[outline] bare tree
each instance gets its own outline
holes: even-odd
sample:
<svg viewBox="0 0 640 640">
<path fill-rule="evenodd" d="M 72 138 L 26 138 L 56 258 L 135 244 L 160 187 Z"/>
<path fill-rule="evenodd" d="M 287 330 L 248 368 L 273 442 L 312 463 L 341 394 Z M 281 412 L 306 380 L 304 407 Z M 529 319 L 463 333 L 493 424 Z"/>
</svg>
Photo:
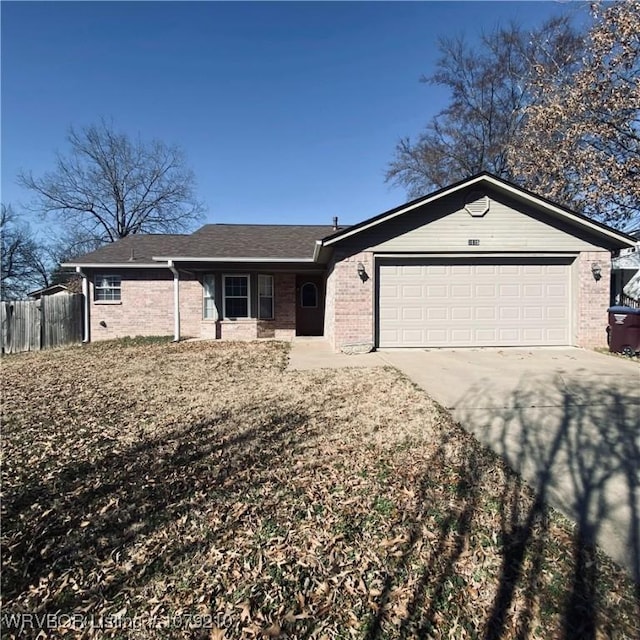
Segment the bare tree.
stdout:
<svg viewBox="0 0 640 640">
<path fill-rule="evenodd" d="M 440 56 L 435 74 L 421 79 L 424 83 L 446 87 L 452 93 L 449 105 L 431 120 L 415 142 L 407 138 L 401 140 L 396 147 L 395 157 L 388 167 L 387 179 L 405 187 L 413 198 L 484 170 L 509 179 L 513 177 L 507 150 L 522 124 L 526 107 L 536 100 L 536 86 L 530 81 L 533 69 L 565 74 L 578 60 L 582 39 L 573 29 L 567 16 L 549 20 L 539 29 L 531 33 L 514 24 L 483 36 L 478 48 L 471 47 L 464 39 L 444 40 L 440 42 Z"/>
<path fill-rule="evenodd" d="M 509 160 L 521 182 L 555 199 L 611 224 L 621 227 L 640 222 L 640 0 L 626 0 L 607 6 L 600 14 L 600 5 L 595 5 L 595 21 L 588 35 L 584 57 L 578 70 L 569 78 L 558 75 L 551 78 L 536 66 L 533 80 L 540 99 L 526 109 L 525 123 L 509 150 Z"/>
<path fill-rule="evenodd" d="M 35 177 L 30 173 L 21 173 L 17 179 L 20 184 L 35 193 L 34 208 L 44 214 L 54 214 L 64 227 L 78 237 L 106 244 L 135 233 L 168 233 L 188 230 L 203 212 L 203 205 L 195 198 L 195 180 L 193 172 L 185 167 L 184 153 L 177 147 L 167 145 L 160 141 L 144 142 L 139 139 L 133 140 L 125 134 L 117 131 L 104 121 L 79 130 L 71 128 L 67 139 L 70 146 L 70 153 L 66 156 L 58 154 L 55 169 L 41 177 Z"/>
<path fill-rule="evenodd" d="M 35 239 L 28 225 L 22 221 L 10 205 L 6 206 L 2 204 L 0 208 L 0 235 L 1 271 L 0 298 L 4 300 L 24 298 L 29 291 L 49 285 L 49 270 L 46 251 Z"/>
</svg>

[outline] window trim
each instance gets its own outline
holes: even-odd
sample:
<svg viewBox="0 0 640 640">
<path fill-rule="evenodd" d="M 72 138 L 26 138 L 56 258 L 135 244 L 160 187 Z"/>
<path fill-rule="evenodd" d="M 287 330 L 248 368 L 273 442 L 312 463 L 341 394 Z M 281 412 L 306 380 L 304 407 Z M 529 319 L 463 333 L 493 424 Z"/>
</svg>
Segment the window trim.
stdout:
<svg viewBox="0 0 640 640">
<path fill-rule="evenodd" d="M 227 320 L 233 319 L 244 320 L 251 319 L 251 281 L 250 274 L 243 273 L 231 274 L 223 274 L 222 281 L 223 316 Z M 230 318 L 227 313 L 226 302 L 228 297 L 232 299 L 244 299 L 246 296 L 226 296 L 226 278 L 241 277 L 246 278 L 247 284 L 247 293 L 246 297 L 247 301 L 247 316 L 235 316 L 234 318 Z"/>
<path fill-rule="evenodd" d="M 316 283 L 311 281 L 307 281 L 301 286 L 300 291 L 300 307 L 305 309 L 318 308 L 319 306 L 319 289 Z M 309 285 L 313 286 L 315 293 L 315 305 L 305 305 L 304 302 L 304 294 L 303 296 L 304 289 Z"/>
<path fill-rule="evenodd" d="M 274 276 L 271 274 L 257 274 L 257 318 L 260 320 L 275 320 L 275 291 Z M 261 316 L 261 298 L 267 298 L 271 300 L 271 312 L 270 316 L 266 317 Z M 271 296 L 261 296 L 260 288 L 261 284 L 261 278 L 268 278 L 270 282 L 270 286 Z"/>
<path fill-rule="evenodd" d="M 219 318 L 219 313 L 217 308 L 215 295 L 216 293 L 216 273 L 207 273 L 203 275 L 202 283 L 203 287 L 203 302 L 202 319 L 206 321 L 217 321 Z M 213 314 L 210 318 L 206 316 L 207 307 L 206 303 L 209 299 L 213 301 Z M 207 295 L 207 282 L 210 281 L 211 286 L 210 295 Z"/>
<path fill-rule="evenodd" d="M 121 274 L 95 273 L 93 283 L 94 286 L 93 297 L 94 302 L 101 304 L 117 304 L 122 302 L 122 278 Z M 105 287 L 99 285 L 99 281 L 106 278 L 117 278 L 117 286 L 113 286 L 109 285 Z M 117 293 L 117 297 L 103 298 L 99 297 L 98 292 L 106 292 L 105 291 L 114 292 L 114 297 Z"/>
</svg>

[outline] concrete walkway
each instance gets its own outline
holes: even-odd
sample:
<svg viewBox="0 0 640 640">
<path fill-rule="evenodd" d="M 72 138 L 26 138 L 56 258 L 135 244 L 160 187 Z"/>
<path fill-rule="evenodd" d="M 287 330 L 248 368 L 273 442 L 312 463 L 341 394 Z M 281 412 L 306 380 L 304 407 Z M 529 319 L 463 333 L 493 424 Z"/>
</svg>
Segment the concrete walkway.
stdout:
<svg viewBox="0 0 640 640">
<path fill-rule="evenodd" d="M 499 454 L 547 501 L 575 522 L 577 536 L 597 543 L 640 582 L 640 364 L 625 359 L 578 349 L 542 349 L 386 350 L 364 355 L 333 354 L 324 340 L 293 341 L 289 369 L 395 366 L 443 406 L 450 410 L 456 421 Z"/>
<path fill-rule="evenodd" d="M 380 354 L 374 352 L 366 354 L 348 355 L 341 353 L 334 353 L 325 339 L 321 338 L 305 338 L 297 337 L 292 341 L 289 359 L 288 370 L 304 370 L 330 368 L 367 367 L 385 366 L 389 364 L 381 358 Z"/>
</svg>

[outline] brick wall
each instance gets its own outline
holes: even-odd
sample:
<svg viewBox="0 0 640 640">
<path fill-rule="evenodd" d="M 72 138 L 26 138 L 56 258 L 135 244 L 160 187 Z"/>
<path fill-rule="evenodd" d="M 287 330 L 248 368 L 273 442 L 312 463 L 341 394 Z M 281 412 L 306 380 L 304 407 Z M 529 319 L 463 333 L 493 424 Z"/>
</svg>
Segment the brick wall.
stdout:
<svg viewBox="0 0 640 640">
<path fill-rule="evenodd" d="M 333 261 L 329 268 L 327 283 L 327 295 L 325 319 L 325 335 L 336 351 L 348 344 L 374 342 L 374 267 L 373 252 L 352 253 L 336 250 Z M 577 259 L 577 273 L 576 278 L 578 290 L 575 297 L 576 305 L 576 346 L 587 348 L 606 347 L 607 308 L 610 302 L 610 254 L 606 251 L 582 252 Z M 357 262 L 362 262 L 369 277 L 365 283 L 357 276 Z M 591 270 L 593 262 L 601 266 L 602 278 L 596 282 Z"/>
<path fill-rule="evenodd" d="M 337 275 L 335 273 L 335 252 L 333 257 L 327 268 L 327 278 L 325 288 L 324 332 L 324 336 L 332 347 L 336 350 L 335 337 L 335 296 Z"/>
<path fill-rule="evenodd" d="M 607 309 L 610 303 L 610 281 L 611 269 L 610 256 L 608 252 L 582 252 L 577 258 L 577 281 L 578 285 L 577 300 L 577 346 L 586 348 L 607 347 L 606 329 L 608 322 Z M 594 278 L 592 272 L 592 266 L 595 262 L 601 267 L 602 277 L 597 282 Z"/>
<path fill-rule="evenodd" d="M 374 324 L 374 261 L 372 252 L 362 252 L 352 253 L 338 249 L 335 253 L 334 261 L 330 269 L 327 284 L 327 307 L 325 325 L 325 334 L 334 348 L 338 350 L 345 345 L 361 343 L 373 344 L 374 340 L 373 330 Z M 357 272 L 358 262 L 363 264 L 368 277 L 363 283 Z"/>
<path fill-rule="evenodd" d="M 259 320 L 257 326 L 257 337 L 262 338 L 271 338 L 289 340 L 295 336 L 296 330 L 296 274 L 288 273 L 277 274 L 277 272 L 274 276 L 274 320 Z"/>
<path fill-rule="evenodd" d="M 255 319 L 244 319 L 240 320 L 223 320 L 219 321 L 220 330 L 219 337 L 224 340 L 255 340 L 258 336 L 258 321 Z"/>
<path fill-rule="evenodd" d="M 136 335 L 174 335 L 173 273 L 169 269 L 111 270 L 121 276 L 121 300 L 116 303 L 101 303 L 94 300 L 93 273 L 90 277 L 90 300 L 91 341 L 96 341 Z M 203 320 L 203 284 L 193 275 L 180 272 L 180 321 L 181 337 L 200 337 L 212 339 L 247 340 L 265 337 L 280 339 L 291 339 L 295 334 L 295 274 L 274 274 L 274 320 Z M 101 321 L 107 326 L 100 326 Z"/>
<path fill-rule="evenodd" d="M 142 269 L 137 271 L 129 270 L 111 271 L 121 275 L 121 300 L 116 303 L 95 302 L 94 297 L 94 285 L 93 276 L 90 277 L 90 306 L 91 340 L 96 341 L 127 336 L 148 335 L 174 335 L 173 283 L 173 274 L 167 269 Z M 185 336 L 198 336 L 200 330 L 199 326 L 202 314 L 202 291 L 200 283 L 191 275 L 180 273 L 180 294 L 181 334 Z"/>
</svg>

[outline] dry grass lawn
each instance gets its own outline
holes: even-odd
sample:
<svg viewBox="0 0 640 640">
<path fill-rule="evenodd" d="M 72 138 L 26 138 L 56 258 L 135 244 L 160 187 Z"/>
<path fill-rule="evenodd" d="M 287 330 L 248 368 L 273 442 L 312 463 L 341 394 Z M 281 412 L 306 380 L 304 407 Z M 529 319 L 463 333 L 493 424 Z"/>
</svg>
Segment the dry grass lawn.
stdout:
<svg viewBox="0 0 640 640">
<path fill-rule="evenodd" d="M 3 358 L 2 575 L 3 637 L 31 637 L 39 623 L 52 637 L 121 638 L 487 638 L 638 638 L 640 633 L 637 593 L 625 574 L 593 549 L 575 548 L 571 523 L 543 508 L 498 460 L 452 423 L 448 415 L 397 371 L 388 369 L 286 372 L 287 346 L 279 343 L 169 343 L 163 340 L 131 340 Z"/>
</svg>

